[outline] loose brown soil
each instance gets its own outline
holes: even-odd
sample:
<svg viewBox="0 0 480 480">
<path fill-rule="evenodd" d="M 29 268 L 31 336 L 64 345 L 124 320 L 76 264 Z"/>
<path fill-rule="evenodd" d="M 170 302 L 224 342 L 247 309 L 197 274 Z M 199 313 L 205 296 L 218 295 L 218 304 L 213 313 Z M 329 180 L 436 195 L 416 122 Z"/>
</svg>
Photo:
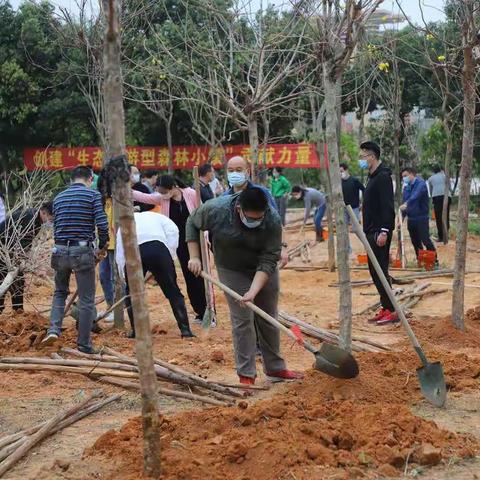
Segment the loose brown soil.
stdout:
<svg viewBox="0 0 480 480">
<path fill-rule="evenodd" d="M 366 316 L 354 318 L 354 334 L 391 346 L 392 352 L 356 354 L 361 372 L 357 379 L 347 381 L 337 380 L 311 370 L 313 356 L 282 337 L 282 349 L 291 369 L 307 370 L 306 379 L 295 384 L 274 386 L 267 392 L 258 392 L 240 405 L 230 408 L 205 408 L 191 402 L 160 398 L 163 426 L 162 453 L 164 479 L 257 479 L 268 480 L 377 478 L 398 477 L 405 472 L 430 472 L 428 478 L 473 478 L 468 472 L 480 470 L 480 464 L 467 459 L 480 453 L 480 416 L 470 412 L 480 388 L 480 321 L 479 290 L 466 289 L 466 332 L 454 329 L 447 314 L 451 307 L 451 291 L 422 300 L 413 310 L 412 326 L 431 361 L 442 361 L 449 390 L 449 404 L 441 411 L 429 406 L 421 396 L 415 370 L 420 365 L 400 326 L 376 327 L 366 322 Z M 95 478 L 129 480 L 142 478 L 142 452 L 139 396 L 128 392 L 121 401 L 46 440 L 5 477 L 11 479 L 87 480 Z M 227 307 L 223 296 L 217 293 L 218 327 L 207 333 L 193 325 L 198 337 L 190 341 L 181 340 L 168 305 L 157 286 L 148 285 L 147 290 L 151 316 L 155 355 L 203 376 L 227 382 L 236 382 Z M 59 409 L 98 388 L 108 392 L 122 392 L 118 387 L 101 385 L 81 375 L 0 371 L 0 436 L 6 435 L 53 416 Z M 337 321 L 338 289 L 327 286 L 338 279 L 335 274 L 322 271 L 304 272 L 282 271 L 281 309 L 317 326 L 326 328 Z M 52 287 L 34 278 L 28 297 L 27 313 L 18 315 L 7 312 L 0 316 L 0 356 L 44 356 L 51 352 L 38 349 L 37 344 L 48 324 L 47 319 L 32 311 L 32 304 L 43 310 L 51 300 Z M 108 330 L 94 337 L 95 344 L 109 346 L 129 355 L 134 355 L 134 343 L 120 331 Z M 377 298 L 359 294 L 374 292 L 374 287 L 353 289 L 354 311 L 359 311 Z M 76 334 L 73 319 L 67 318 L 62 343 L 74 347 Z M 438 247 L 441 264 L 452 265 L 454 244 Z M 326 244 L 312 247 L 312 264 L 326 262 Z M 468 268 L 480 269 L 480 256 L 469 253 Z M 469 284 L 480 285 L 480 274 L 472 273 L 466 278 Z M 352 279 L 368 279 L 368 272 L 352 271 Z M 260 362 L 258 384 L 266 385 Z M 473 237 L 468 242 L 475 248 L 480 248 L 480 240 Z M 290 232 L 288 240 L 293 247 L 299 238 Z M 434 280 L 451 284 L 451 276 Z M 455 463 L 458 474 L 446 474 Z M 354 251 L 361 252 L 358 242 L 353 240 Z M 292 265 L 302 265 L 301 259 L 294 259 Z"/>
</svg>

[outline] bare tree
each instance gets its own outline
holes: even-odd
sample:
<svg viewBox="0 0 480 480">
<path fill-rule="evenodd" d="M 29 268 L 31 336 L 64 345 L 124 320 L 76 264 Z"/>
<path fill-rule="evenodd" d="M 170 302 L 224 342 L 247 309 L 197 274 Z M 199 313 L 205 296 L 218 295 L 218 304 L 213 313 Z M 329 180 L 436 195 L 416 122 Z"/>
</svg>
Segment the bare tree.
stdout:
<svg viewBox="0 0 480 480">
<path fill-rule="evenodd" d="M 338 1 L 322 0 L 312 0 L 298 3 L 297 9 L 309 18 L 308 24 L 312 27 L 311 36 L 318 62 L 322 67 L 321 83 L 324 87 L 326 119 L 326 139 L 330 167 L 331 195 L 330 200 L 334 211 L 337 237 L 337 262 L 340 290 L 339 306 L 340 326 L 340 345 L 349 351 L 351 347 L 352 305 L 349 260 L 349 239 L 348 226 L 346 222 L 339 166 L 340 113 L 343 75 L 358 44 L 363 27 L 382 0 L 374 0 L 360 1 L 348 0 L 342 4 Z"/>
<path fill-rule="evenodd" d="M 464 302 L 466 255 L 470 193 L 472 174 L 475 125 L 475 109 L 477 101 L 476 89 L 480 48 L 480 38 L 479 34 L 480 22 L 480 0 L 454 0 L 452 4 L 461 27 L 463 56 L 464 62 L 462 79 L 464 116 L 463 114 L 463 122 L 462 159 L 460 173 L 460 186 L 458 200 L 457 223 L 457 232 L 452 303 L 452 320 L 456 328 L 463 331 L 465 327 L 464 322 Z"/>
<path fill-rule="evenodd" d="M 212 2 L 185 1 L 186 18 L 176 20 L 182 35 L 184 51 L 182 56 L 178 55 L 178 49 L 172 49 L 167 38 L 162 37 L 161 32 L 157 34 L 157 52 L 153 52 L 156 56 L 169 58 L 169 62 L 161 62 L 170 66 L 169 76 L 174 81 L 186 84 L 184 91 L 189 93 L 181 101 L 190 101 L 193 109 L 197 103 L 216 109 L 216 115 L 229 120 L 241 131 L 249 132 L 250 156 L 256 177 L 259 155 L 259 125 L 262 121 L 262 113 L 287 104 L 300 95 L 305 81 L 312 73 L 306 67 L 307 57 L 303 55 L 304 23 L 302 19 L 290 14 L 282 15 L 271 8 L 267 11 L 252 12 L 254 1 L 234 1 L 232 7 L 228 12 L 219 10 Z M 202 42 L 196 40 L 195 22 L 189 17 L 192 4 L 197 15 L 200 11 L 208 33 Z M 287 77 L 293 80 L 289 88 L 284 88 Z M 199 90 L 209 93 L 197 96 L 193 94 Z M 268 17 L 278 15 L 278 22 L 274 22 Z M 180 62 L 183 75 L 178 74 Z"/>
<path fill-rule="evenodd" d="M 131 191 L 129 181 L 130 176 L 125 155 L 125 129 L 123 99 L 123 86 L 121 64 L 121 42 L 119 30 L 120 2 L 115 0 L 103 0 L 102 5 L 105 18 L 104 71 L 104 97 L 107 125 L 108 139 L 107 152 L 109 160 L 106 167 L 113 184 L 112 195 L 118 206 L 119 221 L 126 258 L 126 265 L 136 329 L 136 352 L 139 368 L 140 384 L 142 395 L 142 414 L 144 438 L 144 473 L 157 479 L 160 475 L 160 436 L 161 428 L 158 408 L 156 375 L 154 367 L 148 305 L 146 300 L 144 279 L 137 239 Z"/>
<path fill-rule="evenodd" d="M 5 193 L 5 209 L 8 213 L 0 239 L 0 263 L 4 271 L 3 280 L 0 284 L 0 296 L 4 295 L 15 280 L 20 276 L 24 277 L 29 273 L 34 273 L 41 269 L 43 260 L 40 254 L 43 249 L 47 235 L 45 230 L 39 232 L 42 238 L 33 238 L 37 216 L 42 204 L 50 198 L 51 192 L 51 180 L 53 172 L 42 170 L 36 170 L 30 173 L 22 174 L 11 172 L 2 179 L 3 187 L 2 189 Z M 9 186 L 13 183 L 18 183 L 21 194 L 11 194 Z M 18 221 L 9 221 L 15 217 Z M 26 214 L 32 212 L 31 216 Z M 45 159 L 48 152 L 46 150 Z"/>
</svg>

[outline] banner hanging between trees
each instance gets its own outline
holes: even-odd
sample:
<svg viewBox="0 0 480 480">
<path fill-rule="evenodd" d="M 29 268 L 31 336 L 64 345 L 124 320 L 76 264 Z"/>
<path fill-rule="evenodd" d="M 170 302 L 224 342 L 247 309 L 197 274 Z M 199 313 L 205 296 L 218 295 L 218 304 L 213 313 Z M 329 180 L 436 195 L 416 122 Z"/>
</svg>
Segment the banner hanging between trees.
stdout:
<svg viewBox="0 0 480 480">
<path fill-rule="evenodd" d="M 24 153 L 24 164 L 28 171 L 38 169 L 47 170 L 70 169 L 80 165 L 89 165 L 96 169 L 101 169 L 103 165 L 103 149 L 96 147 L 77 147 L 65 148 L 49 147 L 47 148 L 25 148 Z M 196 166 L 209 162 L 216 168 L 221 168 L 228 159 L 234 156 L 239 155 L 250 161 L 250 147 L 246 145 L 230 145 L 213 149 L 207 146 L 173 146 L 173 169 L 191 169 Z M 320 168 L 321 164 L 314 144 L 300 143 L 302 144 L 269 144 L 266 149 L 260 148 L 259 155 L 259 165 L 268 167 L 301 168 Z M 168 168 L 169 153 L 167 147 L 127 147 L 129 162 L 144 170 L 160 170 Z"/>
</svg>

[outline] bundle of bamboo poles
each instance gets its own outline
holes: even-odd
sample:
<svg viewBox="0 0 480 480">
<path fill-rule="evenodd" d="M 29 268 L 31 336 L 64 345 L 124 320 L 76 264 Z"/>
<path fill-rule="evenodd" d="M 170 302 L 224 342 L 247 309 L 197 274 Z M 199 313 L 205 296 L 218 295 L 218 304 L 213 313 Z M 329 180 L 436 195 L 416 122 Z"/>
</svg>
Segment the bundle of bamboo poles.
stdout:
<svg viewBox="0 0 480 480">
<path fill-rule="evenodd" d="M 410 273 L 412 274 L 396 277 L 392 277 L 392 283 L 396 284 L 413 283 L 414 280 L 421 279 L 440 277 L 449 276 L 453 276 L 453 270 L 449 269 L 445 269 L 443 270 L 439 270 L 418 272 Z M 351 287 L 368 286 L 373 284 L 373 280 L 351 280 Z M 332 287 L 339 287 L 339 283 L 332 283 L 327 286 Z"/>
<path fill-rule="evenodd" d="M 121 394 L 111 396 L 104 399 L 99 399 L 103 396 L 102 392 L 97 392 L 92 395 L 80 403 L 73 405 L 47 421 L 42 422 L 34 426 L 16 433 L 0 438 L 0 478 L 9 470 L 37 444 L 44 439 L 82 419 L 114 401 L 121 398 Z"/>
<path fill-rule="evenodd" d="M 294 325 L 298 326 L 304 334 L 322 341 L 338 345 L 339 341 L 339 335 L 329 330 L 323 329 L 319 327 L 316 327 L 306 322 L 292 316 L 285 312 L 279 312 L 279 321 L 287 327 L 291 327 Z M 352 350 L 360 352 L 361 351 L 376 352 L 389 350 L 389 348 L 382 344 L 362 337 L 352 336 Z"/>
<path fill-rule="evenodd" d="M 101 354 L 91 355 L 82 353 L 77 350 L 66 348 L 61 349 L 61 354 L 78 357 L 74 359 L 66 358 L 54 353 L 51 358 L 25 357 L 0 357 L 0 370 L 54 371 L 59 372 L 82 374 L 99 381 L 139 391 L 139 377 L 137 360 L 108 348 L 104 347 Z M 244 398 L 246 387 L 252 390 L 261 388 L 242 385 L 227 385 L 205 379 L 164 361 L 155 359 L 155 370 L 158 380 L 175 384 L 179 386 L 187 387 L 189 391 L 183 391 L 158 387 L 158 394 L 196 401 L 210 405 L 220 406 L 233 404 L 235 398 Z"/>
<path fill-rule="evenodd" d="M 422 299 L 426 297 L 443 293 L 447 291 L 447 289 L 435 289 L 429 290 L 431 283 L 416 285 L 406 290 L 395 292 L 400 306 L 406 311 L 410 309 Z M 370 311 L 380 308 L 380 302 L 376 301 L 353 315 L 362 315 L 367 313 Z"/>
</svg>

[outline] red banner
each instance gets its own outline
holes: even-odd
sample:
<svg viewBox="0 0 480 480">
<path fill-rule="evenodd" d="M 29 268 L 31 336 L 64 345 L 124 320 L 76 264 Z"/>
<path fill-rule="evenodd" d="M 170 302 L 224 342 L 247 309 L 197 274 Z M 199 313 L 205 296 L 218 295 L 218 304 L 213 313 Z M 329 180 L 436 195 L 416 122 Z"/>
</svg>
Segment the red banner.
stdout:
<svg viewBox="0 0 480 480">
<path fill-rule="evenodd" d="M 28 170 L 41 169 L 45 170 L 70 169 L 80 165 L 89 165 L 99 169 L 103 166 L 103 152 L 101 148 L 95 147 L 80 147 L 64 148 L 50 147 L 48 148 L 28 148 L 24 150 L 24 164 Z M 205 146 L 173 146 L 173 161 L 174 169 L 192 169 L 194 165 L 199 165 L 209 162 L 216 168 L 221 168 L 227 160 L 233 156 L 239 155 L 250 161 L 251 155 L 249 145 L 235 145 L 219 147 L 215 149 Z M 269 144 L 266 149 L 260 148 L 259 157 L 259 162 L 262 166 L 265 158 L 266 167 L 303 168 L 320 168 L 320 163 L 314 144 Z M 127 147 L 128 161 L 141 169 L 152 169 L 157 170 L 167 169 L 169 157 L 168 149 L 164 147 Z"/>
</svg>

